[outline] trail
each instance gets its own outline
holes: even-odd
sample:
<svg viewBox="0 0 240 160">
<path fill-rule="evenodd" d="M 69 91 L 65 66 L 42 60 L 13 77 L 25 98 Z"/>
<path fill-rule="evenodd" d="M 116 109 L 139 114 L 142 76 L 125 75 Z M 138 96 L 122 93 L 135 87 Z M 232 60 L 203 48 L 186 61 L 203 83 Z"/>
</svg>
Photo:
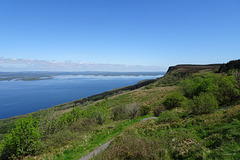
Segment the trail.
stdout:
<svg viewBox="0 0 240 160">
<path fill-rule="evenodd" d="M 92 158 L 107 148 L 109 145 L 114 139 L 114 138 L 110 140 L 109 141 L 102 145 L 98 148 L 93 151 L 85 156 L 84 156 L 78 160 L 88 160 Z M 150 119 L 157 119 L 157 117 L 150 117 L 142 119 L 139 123 L 144 122 Z M 123 132 L 120 134 L 121 135 Z"/>
</svg>

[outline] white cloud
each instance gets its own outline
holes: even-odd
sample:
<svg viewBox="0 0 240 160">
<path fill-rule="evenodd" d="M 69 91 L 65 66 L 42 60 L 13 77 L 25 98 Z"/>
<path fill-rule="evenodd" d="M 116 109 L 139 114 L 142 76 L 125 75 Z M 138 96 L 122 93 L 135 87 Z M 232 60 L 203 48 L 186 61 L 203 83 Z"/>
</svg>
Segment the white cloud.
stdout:
<svg viewBox="0 0 240 160">
<path fill-rule="evenodd" d="M 167 69 L 157 66 L 150 66 L 132 65 L 112 64 L 101 64 L 93 63 L 75 62 L 67 60 L 66 61 L 46 60 L 23 59 L 11 58 L 5 58 L 1 56 L 0 57 L 0 70 L 3 71 L 127 71 L 162 71 Z"/>
</svg>

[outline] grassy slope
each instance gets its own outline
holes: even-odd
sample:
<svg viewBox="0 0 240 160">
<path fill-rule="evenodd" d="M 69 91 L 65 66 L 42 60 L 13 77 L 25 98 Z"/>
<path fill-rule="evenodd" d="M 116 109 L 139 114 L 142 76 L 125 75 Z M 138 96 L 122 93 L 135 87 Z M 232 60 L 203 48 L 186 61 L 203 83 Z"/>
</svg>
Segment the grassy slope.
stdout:
<svg viewBox="0 0 240 160">
<path fill-rule="evenodd" d="M 114 159 L 118 157 L 122 159 L 129 157 L 133 159 L 199 159 L 240 159 L 240 123 L 239 119 L 240 115 L 240 105 L 237 106 L 224 110 L 217 111 L 211 114 L 207 114 L 199 116 L 182 117 L 176 121 L 170 122 L 159 122 L 156 120 L 150 120 L 144 123 L 138 124 L 124 132 L 124 134 L 114 141 L 108 149 L 94 159 Z M 173 109 L 172 112 L 176 115 L 181 115 L 182 111 L 181 109 Z"/>
<path fill-rule="evenodd" d="M 213 113 L 200 115 L 188 115 L 183 108 L 177 108 L 170 110 L 171 114 L 170 120 L 166 121 L 161 121 L 164 113 L 159 115 L 159 120 L 150 120 L 144 123 L 138 124 L 127 130 L 118 138 L 113 141 L 109 148 L 94 158 L 98 160 L 100 159 L 104 160 L 111 159 L 240 159 L 240 105 L 235 105 L 225 109 L 217 110 Z M 177 81 L 186 76 L 193 76 L 189 71 L 189 69 L 176 67 L 178 68 L 172 70 L 164 78 L 159 80 L 152 88 L 160 88 L 156 86 L 162 86 L 175 85 Z M 213 70 L 205 69 L 193 75 L 198 75 L 206 73 L 213 72 Z M 184 73 L 180 74 L 179 70 L 184 71 Z M 214 71 L 216 71 L 215 67 Z M 168 118 L 165 114 L 166 118 Z"/>
<path fill-rule="evenodd" d="M 31 159 L 77 159 L 91 151 L 99 146 L 105 142 L 116 136 L 128 127 L 140 121 L 144 117 L 140 117 L 133 120 L 115 121 L 110 120 L 106 122 L 102 125 L 95 125 L 89 128 L 90 129 L 85 131 L 79 132 L 75 132 L 66 128 L 66 131 L 62 130 L 61 133 L 53 135 L 48 141 L 53 144 L 59 143 L 61 145 L 53 145 L 52 148 L 49 148 L 39 155 L 35 157 L 28 157 Z M 123 104 L 129 104 L 133 102 L 138 102 L 143 105 L 155 105 L 167 94 L 176 89 L 176 87 L 155 87 L 150 89 L 143 88 L 136 90 L 132 91 L 128 91 L 119 95 L 112 96 L 107 100 L 103 101 L 103 105 L 110 109 L 115 106 Z"/>
</svg>

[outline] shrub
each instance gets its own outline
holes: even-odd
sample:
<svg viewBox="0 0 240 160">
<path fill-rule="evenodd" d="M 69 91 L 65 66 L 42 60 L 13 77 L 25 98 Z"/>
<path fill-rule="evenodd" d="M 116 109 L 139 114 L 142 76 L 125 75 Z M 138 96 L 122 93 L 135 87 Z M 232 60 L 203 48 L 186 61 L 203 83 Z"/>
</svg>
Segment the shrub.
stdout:
<svg viewBox="0 0 240 160">
<path fill-rule="evenodd" d="M 70 125 L 69 126 L 70 131 L 74 132 L 78 132 L 89 131 L 92 127 L 96 125 L 93 121 L 93 119 L 88 118 L 84 118 L 82 119 L 78 119 L 78 120 L 74 122 Z"/>
<path fill-rule="evenodd" d="M 132 104 L 125 105 L 121 105 L 117 106 L 112 109 L 112 119 L 114 120 L 118 120 L 129 119 L 127 118 L 132 119 L 136 117 L 136 116 L 140 115 L 140 106 L 141 108 L 140 104 L 136 103 L 130 103 Z"/>
<path fill-rule="evenodd" d="M 163 101 L 163 105 L 164 105 L 166 109 L 172 109 L 177 107 L 181 107 L 181 105 L 185 98 L 184 97 L 181 92 L 174 92 L 174 93 L 167 95 Z"/>
<path fill-rule="evenodd" d="M 59 119 L 59 115 L 55 112 L 52 110 L 51 110 L 44 112 L 40 117 L 40 119 L 38 123 L 38 126 L 41 131 L 42 135 L 45 136 L 49 134 L 52 134 L 59 130 L 61 126 L 60 127 Z"/>
<path fill-rule="evenodd" d="M 193 100 L 189 100 L 185 101 L 184 105 L 187 110 L 192 114 L 198 115 L 201 114 L 212 113 L 218 107 L 218 103 L 215 97 L 212 93 L 202 93 L 198 96 L 193 97 Z"/>
<path fill-rule="evenodd" d="M 171 111 L 166 111 L 162 113 L 161 113 L 158 118 L 158 121 L 159 123 L 164 122 L 177 122 L 179 119 L 180 121 L 180 119 L 179 115 Z"/>
<path fill-rule="evenodd" d="M 15 126 L 16 124 L 16 128 L 12 129 L 12 131 L 6 135 L 5 139 L 2 142 L 2 150 L 1 159 L 13 159 L 22 157 L 30 154 L 34 154 L 39 149 L 41 142 L 40 143 L 41 137 L 40 133 L 37 127 L 37 123 L 38 123 L 36 119 L 33 119 L 31 116 L 26 118 L 16 121 Z"/>
<path fill-rule="evenodd" d="M 187 79 L 189 78 L 186 79 L 182 81 L 181 82 L 179 86 L 180 86 L 180 90 L 185 94 L 183 95 L 189 98 L 191 98 L 195 95 L 196 95 L 197 86 L 195 82 L 193 81 L 195 80 Z"/>
<path fill-rule="evenodd" d="M 62 128 L 64 125 L 67 125 L 75 121 L 75 118 L 73 114 L 72 115 L 70 111 L 69 113 L 64 113 L 58 120 L 58 122 Z"/>
<path fill-rule="evenodd" d="M 227 76 L 229 77 L 224 77 L 220 80 L 219 84 L 219 88 L 217 94 L 217 98 L 221 106 L 222 105 L 226 105 L 230 104 L 240 96 L 240 92 L 238 83 L 234 76 Z"/>
<path fill-rule="evenodd" d="M 128 118 L 132 119 L 139 115 L 140 113 L 140 107 L 141 107 L 139 103 L 130 103 L 132 104 L 128 104 L 126 107 L 126 113 L 128 116 Z"/>
<path fill-rule="evenodd" d="M 112 109 L 112 119 L 116 121 L 116 120 L 120 120 L 127 119 L 128 115 L 127 117 L 126 110 L 126 106 L 124 105 L 120 105 L 115 107 Z"/>
<path fill-rule="evenodd" d="M 140 115 L 143 116 L 149 114 L 149 113 L 151 110 L 151 106 L 141 106 L 140 109 Z"/>
<path fill-rule="evenodd" d="M 158 117 L 160 113 L 163 113 L 161 112 L 165 111 L 165 107 L 163 106 L 156 106 L 154 107 L 153 108 L 153 112 L 154 116 Z"/>
<path fill-rule="evenodd" d="M 66 128 L 60 130 L 54 134 L 48 136 L 47 138 L 48 139 L 44 141 L 44 148 L 47 148 L 51 150 L 53 148 L 57 148 L 65 146 L 68 144 L 69 144 L 69 142 L 74 140 L 75 139 L 79 136 L 79 134 L 75 132 L 73 132 Z"/>
<path fill-rule="evenodd" d="M 97 124 L 101 124 L 101 125 L 107 120 L 109 116 L 109 112 L 107 108 L 108 107 L 102 106 L 96 106 L 92 105 L 85 111 L 84 115 L 85 113 L 85 118 L 92 118 Z"/>
<path fill-rule="evenodd" d="M 214 94 L 216 94 L 218 88 L 217 83 L 219 79 L 218 76 L 217 76 L 213 74 L 207 74 L 202 77 L 198 76 L 191 79 L 188 78 L 184 80 L 180 83 L 180 90 L 183 92 L 184 96 L 188 97 L 189 98 L 194 98 L 192 97 L 197 96 L 202 92 L 210 92 Z"/>
</svg>

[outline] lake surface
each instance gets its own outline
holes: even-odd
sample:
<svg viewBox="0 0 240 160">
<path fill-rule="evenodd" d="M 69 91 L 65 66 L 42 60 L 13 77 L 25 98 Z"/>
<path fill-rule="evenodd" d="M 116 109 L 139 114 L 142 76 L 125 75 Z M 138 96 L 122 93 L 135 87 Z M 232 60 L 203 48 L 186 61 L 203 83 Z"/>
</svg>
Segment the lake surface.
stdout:
<svg viewBox="0 0 240 160">
<path fill-rule="evenodd" d="M 146 79 L 154 79 L 162 76 L 74 76 L 68 75 L 66 76 L 57 76 L 53 79 L 33 81 L 0 81 L 0 119 L 6 118 L 18 115 L 29 113 L 43 109 L 49 108 L 55 105 L 68 102 L 86 97 L 117 88 L 135 84 L 139 81 Z"/>
</svg>

